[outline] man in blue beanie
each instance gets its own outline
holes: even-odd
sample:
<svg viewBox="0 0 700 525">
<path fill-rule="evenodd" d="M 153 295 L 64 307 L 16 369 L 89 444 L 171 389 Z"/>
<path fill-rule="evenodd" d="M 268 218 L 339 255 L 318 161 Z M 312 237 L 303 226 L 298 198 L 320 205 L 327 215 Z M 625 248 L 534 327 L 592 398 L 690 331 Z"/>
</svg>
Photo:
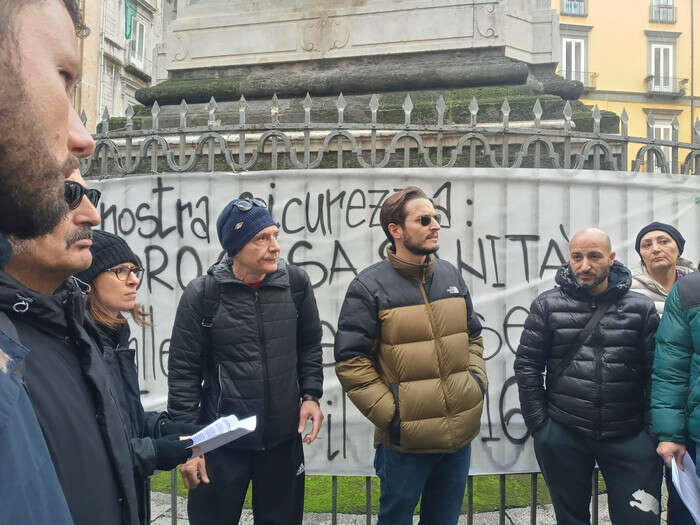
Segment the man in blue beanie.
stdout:
<svg viewBox="0 0 700 525">
<path fill-rule="evenodd" d="M 238 523 L 249 482 L 253 487 L 253 510 L 256 523 L 288 525 L 302 523 L 305 470 L 302 443 L 312 443 L 320 429 L 323 417 L 319 404 L 323 382 L 320 320 L 310 280 L 304 271 L 279 257 L 278 227 L 261 199 L 234 199 L 222 211 L 217 221 L 217 233 L 226 255 L 203 275 L 189 283 L 179 303 L 171 339 L 168 369 L 168 412 L 177 421 L 206 424 L 222 416 L 257 417 L 257 429 L 249 435 L 183 465 L 180 471 L 189 490 L 188 513 L 192 525 Z M 301 438 L 309 418 L 312 422 L 312 431 Z"/>
</svg>

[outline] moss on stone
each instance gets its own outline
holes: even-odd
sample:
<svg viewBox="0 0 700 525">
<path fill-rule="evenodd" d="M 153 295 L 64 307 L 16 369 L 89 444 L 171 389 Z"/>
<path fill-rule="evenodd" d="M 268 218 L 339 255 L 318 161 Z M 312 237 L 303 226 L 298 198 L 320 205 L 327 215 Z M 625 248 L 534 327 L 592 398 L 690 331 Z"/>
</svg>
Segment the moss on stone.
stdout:
<svg viewBox="0 0 700 525">
<path fill-rule="evenodd" d="M 479 107 L 477 118 L 478 122 L 500 122 L 502 118 L 501 107 L 505 98 L 497 96 L 504 93 L 509 93 L 508 98 L 510 108 L 509 121 L 530 121 L 534 120 L 533 109 L 538 98 L 543 110 L 542 119 L 563 119 L 564 102 L 560 97 L 549 95 L 519 94 L 515 91 L 503 90 L 481 91 L 485 96 L 480 99 L 472 88 L 463 90 L 453 90 L 444 94 L 446 106 L 444 120 L 445 124 L 462 124 L 471 120 L 471 114 L 469 108 L 472 98 L 476 96 Z M 414 93 L 410 93 L 414 107 L 410 121 L 415 124 L 436 124 L 437 118 L 436 101 L 441 92 L 429 92 L 429 94 L 418 92 L 414 98 Z M 403 105 L 405 98 L 405 94 L 391 94 L 379 96 L 378 121 L 386 123 L 404 123 Z"/>
<path fill-rule="evenodd" d="M 235 101 L 242 95 L 257 90 L 259 86 L 244 78 L 211 78 L 195 80 L 180 80 L 170 79 L 153 86 L 137 90 L 136 97 L 143 105 L 150 106 L 157 100 L 161 104 L 179 104 L 183 99 L 190 103 L 207 103 L 212 96 L 218 101 Z M 500 100 L 522 96 L 543 96 L 552 94 L 558 98 L 575 99 L 581 91 L 570 86 L 571 82 L 559 77 L 549 77 L 543 80 L 543 90 L 540 94 L 532 87 L 525 84 L 472 87 L 453 89 L 444 93 L 446 99 L 454 97 L 471 99 L 474 95 L 480 102 Z M 383 93 L 387 104 L 401 105 L 405 96 L 405 93 Z M 415 102 L 435 95 L 438 91 L 432 90 L 412 91 L 416 98 Z"/>
<path fill-rule="evenodd" d="M 593 132 L 593 126 L 594 124 L 592 112 L 589 108 L 584 110 L 575 112 L 572 116 L 572 120 L 576 126 L 576 131 L 583 132 Z M 613 112 L 605 110 L 601 111 L 601 133 L 619 133 L 619 116 Z"/>
<path fill-rule="evenodd" d="M 151 108 L 152 107 L 139 104 L 138 104 L 131 106 L 134 111 L 134 116 L 151 116 Z"/>
<path fill-rule="evenodd" d="M 183 99 L 190 103 L 207 103 L 212 96 L 219 101 L 234 100 L 240 98 L 242 91 L 241 87 L 242 81 L 235 79 L 223 78 L 225 79 L 193 80 L 168 80 L 154 86 L 137 90 L 136 95 L 137 100 L 146 106 L 150 106 L 157 100 L 160 105 L 169 104 L 179 104 Z"/>
<path fill-rule="evenodd" d="M 111 117 L 108 121 L 109 129 L 110 132 L 123 131 L 126 127 L 126 117 Z M 144 122 L 146 118 L 145 116 L 139 116 L 133 116 L 133 129 L 136 130 L 144 129 Z M 96 124 L 96 133 L 102 133 L 102 123 L 101 121 Z M 150 110 L 148 114 L 150 118 Z"/>
</svg>

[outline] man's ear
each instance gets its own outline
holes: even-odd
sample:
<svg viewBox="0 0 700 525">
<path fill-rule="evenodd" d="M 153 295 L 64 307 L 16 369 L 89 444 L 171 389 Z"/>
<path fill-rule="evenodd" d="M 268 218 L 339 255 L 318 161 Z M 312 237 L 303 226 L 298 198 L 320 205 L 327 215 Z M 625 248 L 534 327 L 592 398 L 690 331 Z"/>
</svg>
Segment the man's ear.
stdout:
<svg viewBox="0 0 700 525">
<path fill-rule="evenodd" d="M 614 262 L 616 257 L 616 253 L 614 251 L 610 253 L 609 258 L 609 262 L 610 266 L 612 266 Z"/>
<path fill-rule="evenodd" d="M 393 239 L 398 240 L 402 239 L 402 230 L 401 226 L 395 223 L 389 223 L 387 227 L 388 230 Z"/>
</svg>

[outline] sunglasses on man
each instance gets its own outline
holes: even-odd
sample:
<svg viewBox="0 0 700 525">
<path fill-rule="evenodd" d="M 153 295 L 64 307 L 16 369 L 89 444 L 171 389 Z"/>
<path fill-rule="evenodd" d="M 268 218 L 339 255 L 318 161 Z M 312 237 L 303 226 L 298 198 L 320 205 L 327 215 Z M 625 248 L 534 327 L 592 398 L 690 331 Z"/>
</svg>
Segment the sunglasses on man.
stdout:
<svg viewBox="0 0 700 525">
<path fill-rule="evenodd" d="M 430 225 L 433 219 L 439 224 L 440 224 L 441 219 L 441 215 L 439 214 L 432 215 L 428 214 L 427 214 L 419 216 L 419 218 L 421 226 L 426 227 Z"/>
<path fill-rule="evenodd" d="M 87 196 L 88 199 L 93 206 L 97 207 L 102 193 L 96 189 L 87 189 L 80 184 L 74 181 L 65 181 L 64 183 L 65 187 L 64 192 L 66 202 L 71 210 L 78 208 L 82 200 L 83 196 Z"/>
<path fill-rule="evenodd" d="M 267 208 L 267 204 L 263 199 L 257 198 L 247 198 L 243 199 L 237 199 L 232 201 L 233 205 L 234 205 L 241 211 L 247 211 L 251 210 L 255 206 L 265 208 Z"/>
</svg>

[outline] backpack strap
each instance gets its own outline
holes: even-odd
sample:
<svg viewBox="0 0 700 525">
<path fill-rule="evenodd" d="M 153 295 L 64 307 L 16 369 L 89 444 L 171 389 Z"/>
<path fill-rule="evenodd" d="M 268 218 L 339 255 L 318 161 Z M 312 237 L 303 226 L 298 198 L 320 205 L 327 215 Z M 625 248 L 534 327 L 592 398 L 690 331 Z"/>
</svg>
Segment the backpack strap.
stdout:
<svg viewBox="0 0 700 525">
<path fill-rule="evenodd" d="M 303 307 L 303 302 L 305 298 L 305 279 L 302 270 L 296 266 L 287 263 L 286 267 L 288 272 L 290 285 L 290 289 L 297 312 L 297 318 L 300 315 Z"/>
<path fill-rule="evenodd" d="M 218 283 L 212 275 L 206 274 L 204 277 L 204 284 L 202 300 L 202 315 L 201 326 L 207 329 L 211 328 L 217 311 L 220 298 L 220 288 Z"/>
<path fill-rule="evenodd" d="M 202 390 L 200 394 L 200 407 L 203 405 L 206 394 L 206 389 L 210 388 L 208 382 L 209 370 L 211 366 L 209 362 L 212 342 L 212 335 L 211 330 L 219 303 L 220 297 L 220 286 L 214 277 L 209 274 L 204 274 L 204 285 L 201 300 L 201 325 L 203 340 L 203 349 L 201 359 L 200 370 L 201 376 L 204 382 Z"/>
</svg>

